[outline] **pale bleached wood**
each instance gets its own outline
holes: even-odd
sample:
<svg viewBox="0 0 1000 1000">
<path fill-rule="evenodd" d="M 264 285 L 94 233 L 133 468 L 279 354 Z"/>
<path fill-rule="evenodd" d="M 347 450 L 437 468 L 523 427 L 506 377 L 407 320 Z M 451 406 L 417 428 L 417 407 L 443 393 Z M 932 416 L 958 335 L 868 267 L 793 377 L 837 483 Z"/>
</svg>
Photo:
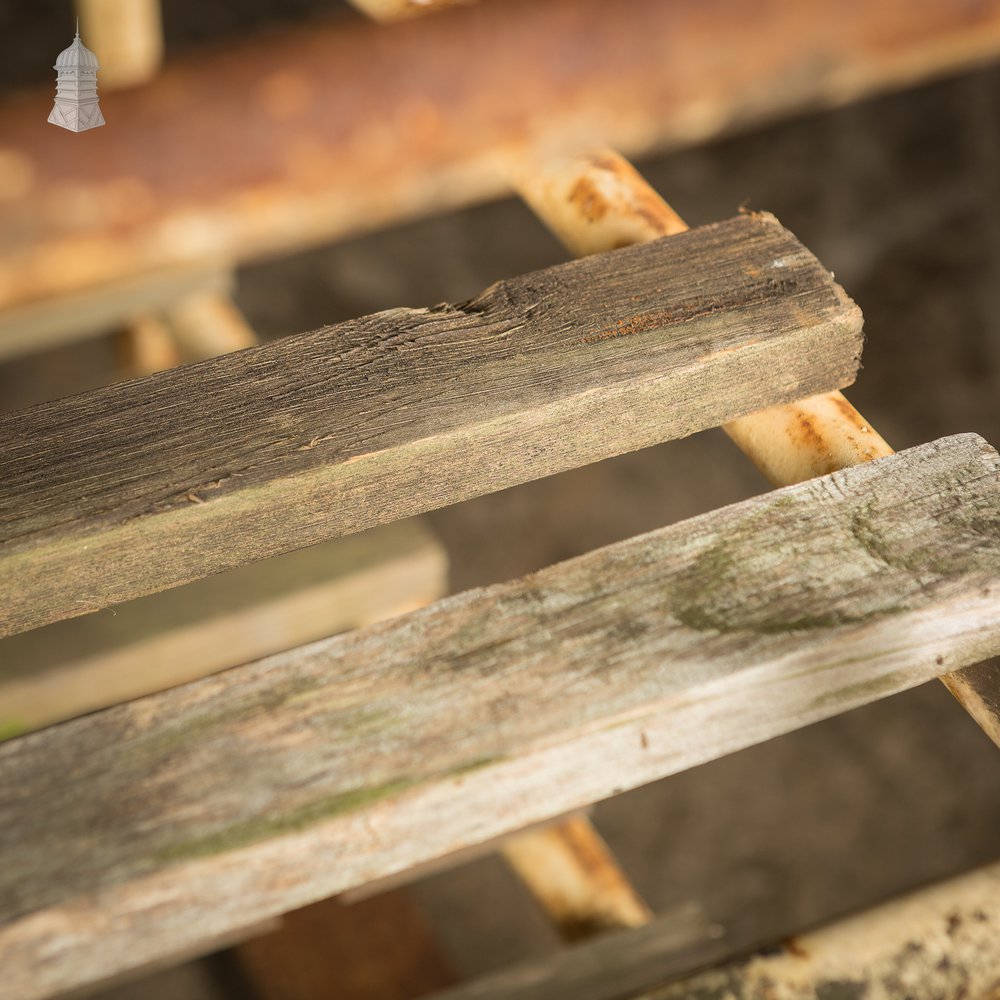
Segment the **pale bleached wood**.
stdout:
<svg viewBox="0 0 1000 1000">
<path fill-rule="evenodd" d="M 19 738 L 0 746 L 0 964 L 11 999 L 47 996 L 221 933 L 550 817 L 906 688 L 1000 650 L 1000 458 L 980 437 L 966 435 L 937 442 L 720 510 L 589 554 L 518 581 L 458 595 L 421 611 Z"/>
<path fill-rule="evenodd" d="M 755 408 L 852 381 L 860 352 L 860 313 L 818 261 L 770 216 L 747 216 L 655 243 L 563 265 L 497 284 L 470 303 L 426 309 L 399 309 L 0 417 L 0 634 L 24 630 L 163 589 L 259 559 L 697 431 Z"/>
<path fill-rule="evenodd" d="M 566 157 L 549 157 L 522 163 L 512 177 L 523 198 L 564 244 L 575 254 L 589 254 L 687 231 L 687 224 L 620 154 L 606 148 Z M 891 454 L 893 449 L 838 390 L 764 409 L 727 423 L 723 429 L 773 485 L 784 486 Z M 1000 747 L 1000 667 L 995 663 L 972 666 L 959 675 L 945 677 L 945 684 L 981 728 Z"/>
<path fill-rule="evenodd" d="M 444 595 L 447 588 L 447 559 L 443 547 L 419 521 L 406 521 L 283 555 L 96 613 L 0 639 L 0 740 L 88 712 L 203 677 L 224 669 L 420 607 Z"/>
</svg>

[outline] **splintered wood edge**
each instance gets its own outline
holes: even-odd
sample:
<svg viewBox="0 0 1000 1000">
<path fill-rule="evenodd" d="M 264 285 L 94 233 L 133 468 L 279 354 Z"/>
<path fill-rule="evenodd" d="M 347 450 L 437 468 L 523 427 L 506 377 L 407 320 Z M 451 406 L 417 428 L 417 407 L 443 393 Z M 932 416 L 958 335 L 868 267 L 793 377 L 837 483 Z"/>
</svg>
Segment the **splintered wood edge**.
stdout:
<svg viewBox="0 0 1000 1000">
<path fill-rule="evenodd" d="M 665 240 L 573 262 L 499 283 L 469 304 L 414 310 L 395 310 L 0 417 L 0 578 L 8 580 L 0 617 L 0 636 L 71 617 L 278 554 L 705 429 L 751 411 L 848 384 L 855 378 L 861 347 L 861 314 L 818 261 L 770 216 L 743 216 Z"/>
<path fill-rule="evenodd" d="M 147 962 L 209 937 L 518 829 L 890 694 L 996 653 L 1000 643 L 1000 459 L 981 438 L 965 434 L 738 504 L 572 560 L 516 582 L 458 595 L 413 614 L 11 741 L 0 747 L 1 912 L 0 961 L 11 998 L 42 997 Z"/>
</svg>

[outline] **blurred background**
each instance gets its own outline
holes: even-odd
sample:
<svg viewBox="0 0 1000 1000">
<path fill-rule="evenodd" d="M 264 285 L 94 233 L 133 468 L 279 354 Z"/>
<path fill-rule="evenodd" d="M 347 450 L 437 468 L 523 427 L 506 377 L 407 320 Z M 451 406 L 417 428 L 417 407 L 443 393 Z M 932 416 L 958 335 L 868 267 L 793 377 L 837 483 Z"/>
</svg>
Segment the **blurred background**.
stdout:
<svg viewBox="0 0 1000 1000">
<path fill-rule="evenodd" d="M 849 398 L 895 448 L 958 432 L 973 431 L 1000 445 L 1000 71 L 988 61 L 995 38 L 944 59 L 912 60 L 907 73 L 877 68 L 896 43 L 881 23 L 875 33 L 882 48 L 847 82 L 816 53 L 790 77 L 769 80 L 768 96 L 730 94 L 740 113 L 700 112 L 677 126 L 660 122 L 654 100 L 621 129 L 638 170 L 692 226 L 730 217 L 742 206 L 771 211 L 827 265 L 865 313 L 864 368 Z M 592 818 L 640 892 L 657 912 L 689 900 L 753 898 L 757 920 L 777 937 L 1000 857 L 1000 754 L 940 684 L 935 683 L 598 804 Z M 0 85 L 8 96 L 0 115 L 0 178 L 3 182 L 0 275 L 0 338 L 51 296 L 38 274 L 63 269 L 70 319 L 42 317 L 38 342 L 0 353 L 0 407 L 16 409 L 137 374 L 135 331 L 159 313 L 158 292 L 117 311 L 102 304 L 80 334 L 69 328 L 90 286 L 60 239 L 130 240 L 131 208 L 114 224 L 100 220 L 87 200 L 135 151 L 120 132 L 144 99 L 156 124 L 144 155 L 182 157 L 184 141 L 208 142 L 206 119 L 182 128 L 183 72 L 224 89 L 243 45 L 284 52 L 295 32 L 341 33 L 359 46 L 376 29 L 358 10 L 326 0 L 163 0 L 166 83 L 100 91 L 107 127 L 76 136 L 44 124 L 52 99 L 54 57 L 72 38 L 74 12 L 65 0 L 0 4 Z M 483 150 L 491 128 L 522 144 L 539 133 L 544 107 L 521 129 L 492 107 L 476 111 L 493 80 L 474 84 L 458 82 L 462 135 L 440 138 L 454 126 L 419 102 L 403 111 L 382 93 L 329 95 L 331 103 L 363 102 L 370 120 L 385 103 L 384 159 L 431 178 L 365 202 L 370 224 L 323 201 L 357 180 L 336 164 L 336 144 L 315 153 L 318 174 L 334 178 L 317 211 L 336 220 L 299 238 L 284 217 L 270 243 L 258 218 L 249 237 L 256 249 L 226 272 L 231 301 L 251 333 L 264 341 L 398 305 L 418 306 L 470 298 L 494 281 L 566 260 L 567 252 L 519 199 L 504 195 Z M 768 489 L 766 482 L 718 430 L 443 509 L 422 519 L 446 555 L 450 591 L 500 581 Z M 400 984 L 378 979 L 364 945 L 353 943 L 339 961 L 359 967 L 334 983 L 277 986 L 255 977 L 255 964 L 230 949 L 101 994 L 108 997 L 413 996 L 559 947 L 558 938 L 534 900 L 496 855 L 488 854 L 362 903 L 336 927 L 367 926 L 376 941 L 413 941 L 414 960 Z M 584 80 L 615 68 L 598 54 L 642 33 L 614 26 L 630 5 L 610 5 L 591 35 L 595 56 L 589 69 L 550 38 L 546 75 L 524 68 L 540 102 L 560 99 L 571 110 L 573 142 L 603 129 L 607 116 L 630 117 L 623 91 L 587 121 L 594 99 Z M 696 18 L 677 22 L 705 52 L 686 56 L 709 64 L 706 77 L 725 76 L 736 33 L 751 50 L 756 40 L 742 24 L 780 16 L 775 5 L 706 3 Z M 516 36 L 493 40 L 460 10 L 377 29 L 398 34 L 385 58 L 396 59 L 426 31 L 433 46 L 477 40 L 505 65 L 539 54 L 493 50 Z M 242 122 L 216 120 L 213 156 L 243 165 L 252 181 L 258 162 L 260 92 L 248 90 Z M 222 195 L 200 185 L 196 168 L 164 184 L 164 201 L 177 218 Z M 18 189 L 18 160 L 24 149 L 42 150 L 41 178 Z M 492 0 L 493 17 L 527 17 L 525 3 Z M 158 189 L 150 207 L 137 197 L 135 211 L 162 227 Z M 296 105 L 296 84 L 278 78 L 271 97 Z M 561 4 L 569 46 L 586 27 Z M 59 231 L 49 215 L 78 214 L 78 231 Z M 195 256 L 176 242 L 163 261 L 173 266 Z M 452 154 L 465 137 L 476 148 L 475 163 Z M 394 78 L 418 87 L 422 62 Z M 373 185 L 390 176 L 376 153 Z M 318 183 L 304 166 L 306 203 Z M 231 164 L 219 184 L 243 183 Z M 227 256 L 209 237 L 206 259 Z M 100 272 L 92 283 L 102 288 L 118 279 Z M 201 95 L 211 114 L 219 93 Z M 753 74 L 770 74 L 769 54 Z M 930 32 L 948 36 L 947 17 Z M 302 56 L 309 73 L 319 50 Z M 970 5 L 954 4 L 956 24 Z M 511 99 L 527 108 L 532 94 Z"/>
</svg>

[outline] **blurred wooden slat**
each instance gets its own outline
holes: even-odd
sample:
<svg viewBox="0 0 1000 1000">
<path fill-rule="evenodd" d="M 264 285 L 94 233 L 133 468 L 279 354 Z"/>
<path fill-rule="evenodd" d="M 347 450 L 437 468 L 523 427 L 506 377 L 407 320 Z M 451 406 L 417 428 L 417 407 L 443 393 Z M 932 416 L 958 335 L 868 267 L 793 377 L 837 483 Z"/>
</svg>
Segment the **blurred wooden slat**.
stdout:
<svg viewBox="0 0 1000 1000">
<path fill-rule="evenodd" d="M 688 1000 L 695 997 L 725 996 L 729 1000 L 757 1000 L 764 997 L 780 997 L 784 1000 L 815 1000 L 821 998 L 936 1000 L 995 1000 L 1000 990 L 1000 865 L 994 865 L 932 887 L 788 941 L 783 946 L 700 973 L 675 984 L 643 993 L 644 1000 Z M 559 997 L 556 990 L 545 996 Z"/>
<path fill-rule="evenodd" d="M 442 546 L 419 521 L 406 521 L 283 555 L 92 614 L 0 639 L 0 739 L 209 675 L 214 672 L 423 606 L 446 593 L 448 563 Z"/>
<path fill-rule="evenodd" d="M 358 9 L 376 21 L 387 22 L 399 21 L 467 3 L 472 0 L 348 0 Z"/>
<path fill-rule="evenodd" d="M 185 357 L 194 361 L 202 360 L 254 346 L 258 343 L 255 334 L 230 296 L 218 291 L 207 290 L 180 299 L 165 311 L 165 316 Z"/>
<path fill-rule="evenodd" d="M 127 323 L 137 314 L 156 315 L 186 296 L 203 292 L 229 292 L 233 282 L 231 270 L 224 265 L 208 263 L 204 265 L 173 268 L 134 279 L 127 279 L 89 290 L 85 293 L 48 300 L 0 312 L 0 359 L 28 354 L 70 341 L 83 339 Z"/>
<path fill-rule="evenodd" d="M 184 358 L 173 332 L 157 313 L 142 313 L 132 318 L 117 336 L 116 343 L 119 367 L 131 377 L 144 376 L 171 369 L 183 363 Z"/>
<path fill-rule="evenodd" d="M 893 1000 L 995 1000 L 1000 968 L 1000 865 L 994 865 L 939 884 L 811 932 L 777 943 L 762 938 L 767 932 L 754 924 L 752 900 L 740 910 L 717 914 L 723 919 L 713 927 L 695 907 L 680 908 L 642 929 L 620 932 L 543 959 L 519 965 L 436 994 L 434 1000 L 653 1000 Z M 734 957 L 767 944 L 774 945 L 748 958 Z"/>
</svg>

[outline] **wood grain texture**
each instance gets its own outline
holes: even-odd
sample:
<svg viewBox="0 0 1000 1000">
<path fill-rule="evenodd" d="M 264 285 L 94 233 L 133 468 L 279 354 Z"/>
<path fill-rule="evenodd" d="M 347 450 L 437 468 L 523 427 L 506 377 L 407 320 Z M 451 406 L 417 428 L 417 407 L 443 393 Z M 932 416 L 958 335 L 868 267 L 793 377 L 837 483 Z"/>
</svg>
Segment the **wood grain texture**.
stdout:
<svg viewBox="0 0 1000 1000">
<path fill-rule="evenodd" d="M 518 829 L 903 689 L 1000 650 L 1000 456 L 974 434 L 937 442 L 720 510 L 601 550 L 511 583 L 465 593 L 408 615 L 0 744 L 0 966 L 10 998 L 43 997 L 182 949 L 189 944 Z"/>
<path fill-rule="evenodd" d="M 666 240 L 548 269 L 495 285 L 471 303 L 386 313 L 0 417 L 0 635 L 26 629 L 133 598 L 259 559 L 697 431 L 757 408 L 851 382 L 861 353 L 860 313 L 815 258 L 770 216 L 744 216 Z"/>
<path fill-rule="evenodd" d="M 0 740 L 153 692 L 429 604 L 447 592 L 447 559 L 443 547 L 419 520 L 408 520 L 276 557 L 92 614 L 0 639 Z"/>
</svg>

